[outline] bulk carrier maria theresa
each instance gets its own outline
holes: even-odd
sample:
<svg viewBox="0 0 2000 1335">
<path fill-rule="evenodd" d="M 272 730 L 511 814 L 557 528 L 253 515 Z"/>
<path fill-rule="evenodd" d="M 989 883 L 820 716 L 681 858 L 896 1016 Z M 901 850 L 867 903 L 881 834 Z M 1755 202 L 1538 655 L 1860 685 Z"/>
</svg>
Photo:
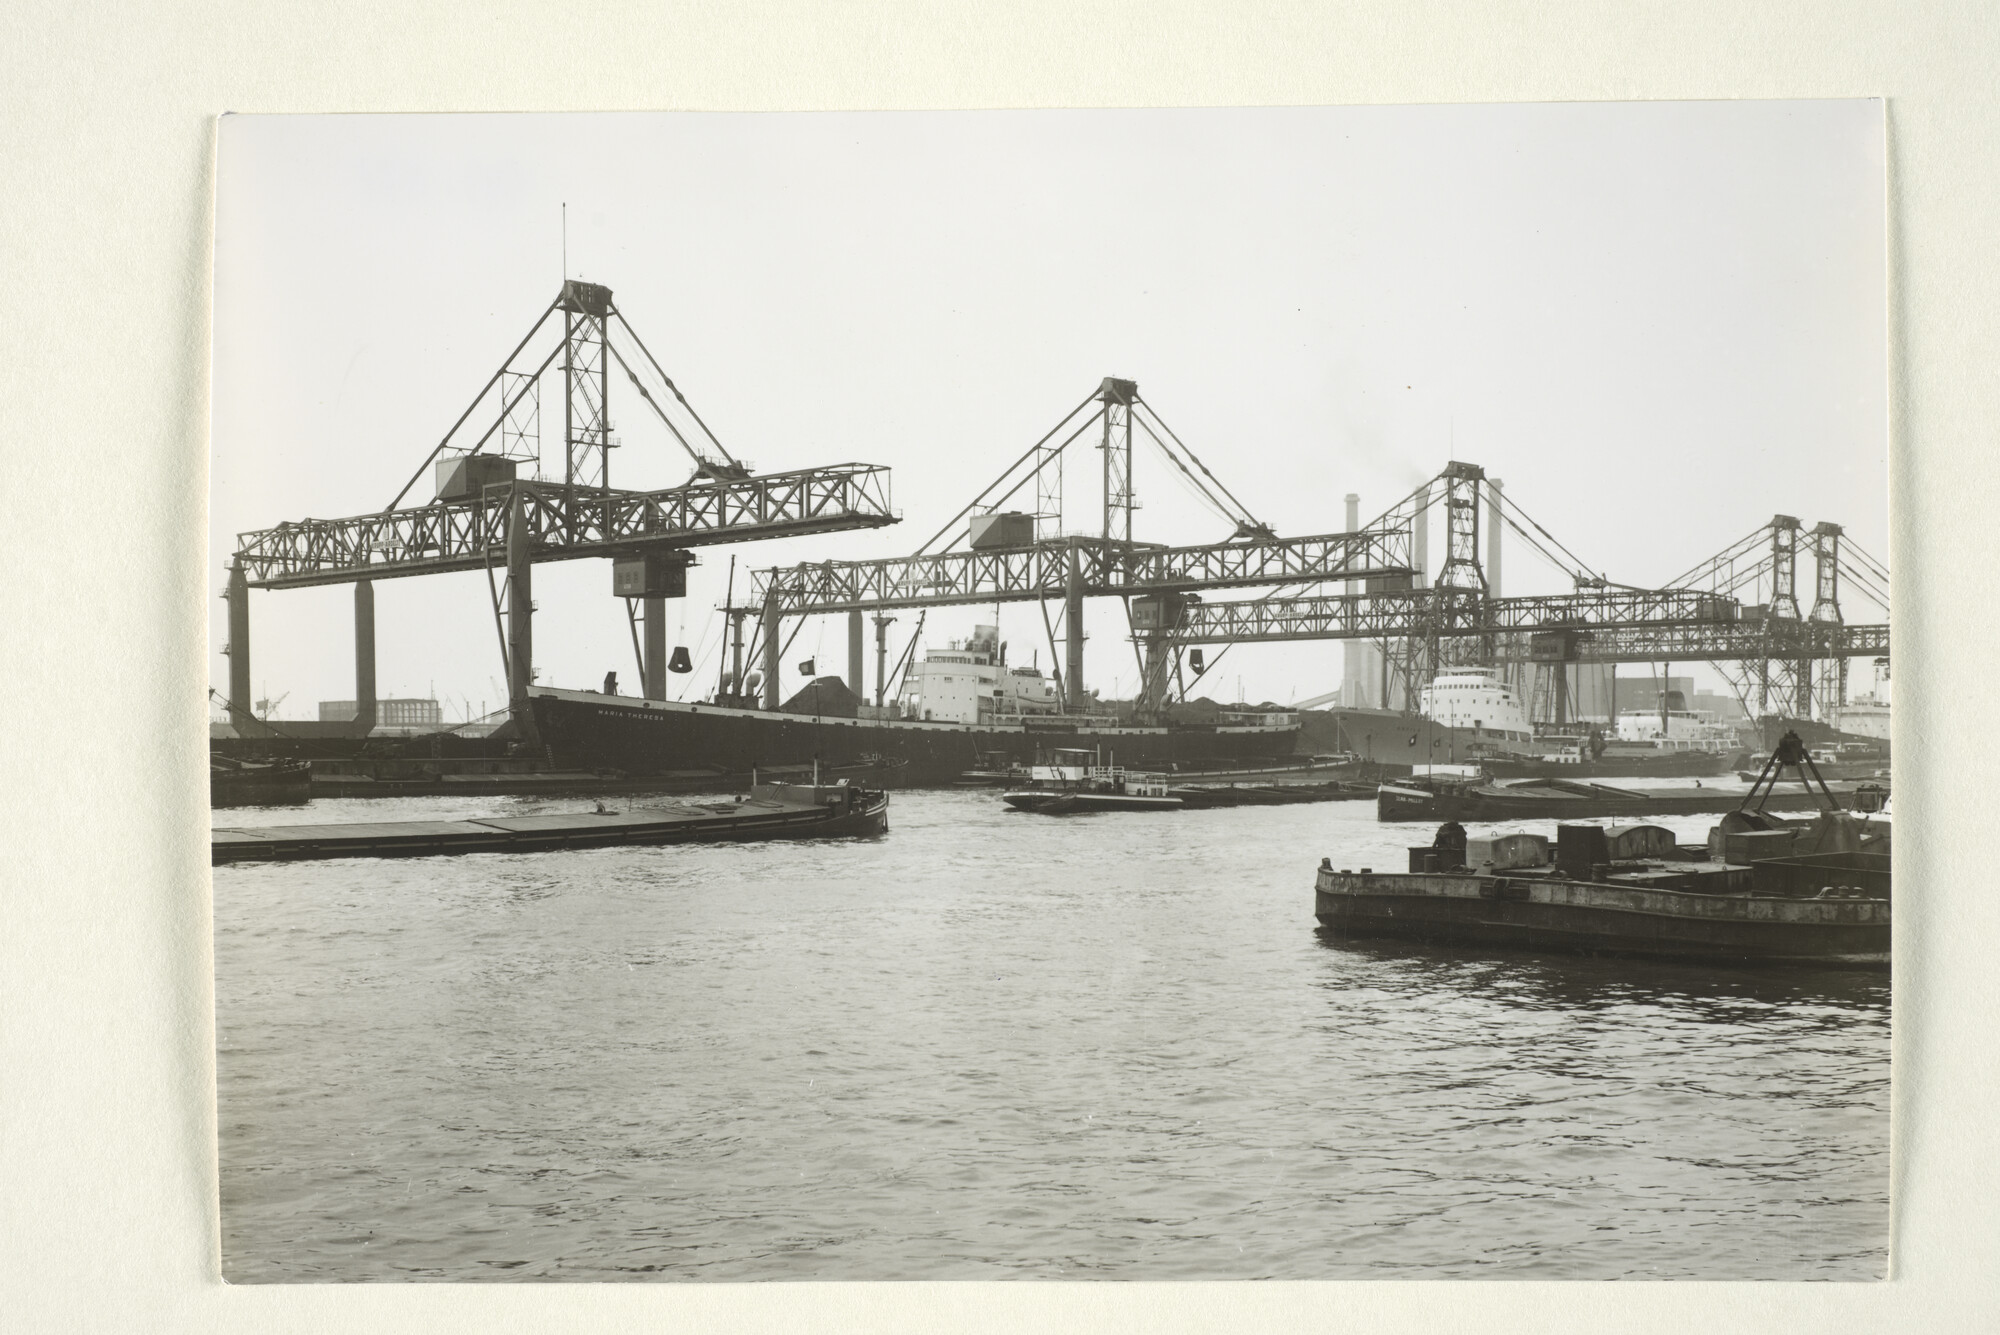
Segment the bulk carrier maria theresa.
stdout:
<svg viewBox="0 0 2000 1335">
<path fill-rule="evenodd" d="M 927 654 L 904 683 L 895 703 L 877 707 L 862 703 L 838 676 L 815 679 L 777 711 L 748 707 L 749 696 L 720 692 L 717 703 L 675 702 L 537 686 L 529 692 L 536 727 L 555 764 L 648 775 L 713 773 L 719 781 L 766 771 L 815 766 L 907 786 L 943 785 L 985 763 L 1031 764 L 1049 748 L 1090 749 L 1123 766 L 1155 770 L 1221 767 L 1233 762 L 1266 762 L 1295 753 L 1301 732 L 1296 714 L 1247 710 L 1223 713 L 1214 724 L 1125 722 L 1113 713 L 1064 713 L 1054 684 L 1035 667 L 1009 666 L 995 628 L 983 625 L 966 641 Z"/>
</svg>

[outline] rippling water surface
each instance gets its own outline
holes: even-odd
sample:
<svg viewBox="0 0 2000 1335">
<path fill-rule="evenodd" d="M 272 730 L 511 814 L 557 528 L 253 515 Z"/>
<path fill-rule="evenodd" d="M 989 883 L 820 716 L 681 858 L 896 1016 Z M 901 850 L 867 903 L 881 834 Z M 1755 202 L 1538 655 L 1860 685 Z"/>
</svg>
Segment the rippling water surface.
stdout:
<svg viewBox="0 0 2000 1335">
<path fill-rule="evenodd" d="M 232 1280 L 1689 1277 L 1866 1279 L 1882 1273 L 1887 1237 L 1889 990 L 1882 974 L 1735 970 L 1337 941 L 1311 915 L 1315 864 L 1393 867 L 1428 828 L 1377 826 L 1370 803 L 1066 819 L 1007 814 L 990 792 L 897 795 L 881 840 L 223 867 L 214 871 L 224 1269 Z M 589 803 L 435 799 L 218 814 L 223 825 L 585 809 Z M 1709 817 L 1664 822 L 1698 838 Z"/>
</svg>

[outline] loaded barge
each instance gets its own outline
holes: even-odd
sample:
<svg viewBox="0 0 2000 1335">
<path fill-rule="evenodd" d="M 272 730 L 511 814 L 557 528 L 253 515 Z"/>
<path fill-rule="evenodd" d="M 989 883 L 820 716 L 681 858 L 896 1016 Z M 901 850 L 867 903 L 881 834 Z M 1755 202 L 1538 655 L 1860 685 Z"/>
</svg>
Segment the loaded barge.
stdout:
<svg viewBox="0 0 2000 1335">
<path fill-rule="evenodd" d="M 1711 831 L 1705 847 L 1678 845 L 1670 831 L 1655 825 L 1558 825 L 1553 851 L 1546 837 L 1520 833 L 1471 839 L 1455 820 L 1441 825 L 1431 845 L 1409 848 L 1406 872 L 1339 869 L 1323 858 L 1316 878 L 1315 913 L 1323 927 L 1336 933 L 1727 961 L 1887 967 L 1891 955 L 1891 825 L 1881 804 L 1846 812 L 1794 733 L 1785 735 L 1747 794 Z M 1778 778 L 1788 766 L 1799 773 L 1821 811 L 1810 821 L 1788 820 L 1768 812 Z"/>
<path fill-rule="evenodd" d="M 599 807 L 595 812 L 437 821 L 217 828 L 212 831 L 212 864 L 366 857 L 405 857 L 490 852 L 532 852 L 613 846 L 875 836 L 887 832 L 888 793 L 846 785 L 756 784 L 748 795 L 724 802 L 683 804 L 618 812 Z"/>
<path fill-rule="evenodd" d="M 1761 857 L 1744 865 L 1722 861 L 1710 849 L 1678 846 L 1665 828 L 1650 826 L 1559 826 L 1552 857 L 1548 839 L 1527 833 L 1454 843 L 1449 825 L 1432 846 L 1410 849 L 1410 869 L 1401 873 L 1338 869 L 1323 859 L 1316 879 L 1315 914 L 1322 926 L 1338 934 L 1726 961 L 1888 967 L 1891 918 L 1889 857 L 1884 853 L 1844 851 Z"/>
</svg>

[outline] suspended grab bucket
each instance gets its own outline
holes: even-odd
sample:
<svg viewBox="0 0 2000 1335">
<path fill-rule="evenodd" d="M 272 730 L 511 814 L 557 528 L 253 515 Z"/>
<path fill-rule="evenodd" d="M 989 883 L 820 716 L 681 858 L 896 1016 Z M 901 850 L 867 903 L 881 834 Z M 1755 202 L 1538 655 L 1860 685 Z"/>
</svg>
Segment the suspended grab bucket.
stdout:
<svg viewBox="0 0 2000 1335">
<path fill-rule="evenodd" d="M 668 670 L 674 673 L 681 674 L 691 673 L 693 667 L 688 649 L 684 646 L 676 646 L 673 650 L 668 663 Z"/>
</svg>

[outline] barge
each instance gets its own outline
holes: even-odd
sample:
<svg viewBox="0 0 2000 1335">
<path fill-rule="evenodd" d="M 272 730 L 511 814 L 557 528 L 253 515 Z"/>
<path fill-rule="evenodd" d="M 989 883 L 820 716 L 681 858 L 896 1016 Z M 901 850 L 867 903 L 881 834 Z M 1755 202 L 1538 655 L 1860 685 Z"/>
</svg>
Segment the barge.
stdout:
<svg viewBox="0 0 2000 1335">
<path fill-rule="evenodd" d="M 1587 782 L 1545 778 L 1512 780 L 1434 777 L 1381 785 L 1377 790 L 1377 816 L 1382 822 L 1496 821 L 1550 819 L 1626 818 L 1673 815 L 1720 815 L 1736 810 L 1745 800 L 1741 789 L 1703 788 L 1630 788 Z M 1824 805 L 1818 795 L 1803 787 L 1770 794 L 1768 808 L 1781 811 L 1812 811 Z M 1834 787 L 1835 793 L 1864 803 L 1887 791 L 1879 785 L 1863 784 Z"/>
<path fill-rule="evenodd" d="M 1710 848 L 1678 846 L 1661 826 L 1559 826 L 1553 852 L 1545 837 L 1521 834 L 1466 840 L 1462 829 L 1447 824 L 1432 845 L 1410 849 L 1407 871 L 1339 868 L 1322 859 L 1315 884 L 1315 914 L 1324 929 L 1336 934 L 1744 963 L 1782 963 L 1884 968 L 1889 964 L 1891 917 L 1889 858 L 1870 852 L 1799 852 L 1797 840 L 1782 854 L 1740 863 L 1720 861 Z"/>
<path fill-rule="evenodd" d="M 618 812 L 599 805 L 595 812 L 432 821 L 217 828 L 212 831 L 212 864 L 366 857 L 407 857 L 492 852 L 532 852 L 614 846 L 879 836 L 887 831 L 888 792 L 845 785 L 759 783 L 748 795 L 724 802 L 680 804 Z"/>
<path fill-rule="evenodd" d="M 348 760 L 311 762 L 310 796 L 317 798 L 372 798 L 442 796 L 598 796 L 652 794 L 711 794 L 739 790 L 754 776 L 774 783 L 839 782 L 874 788 L 887 787 L 900 767 L 896 763 L 866 756 L 852 765 L 818 767 L 807 765 L 765 767 L 744 777 L 712 769 L 658 771 L 644 775 L 630 775 L 618 771 L 553 769 L 538 761 L 511 758 L 486 760 Z"/>
<path fill-rule="evenodd" d="M 1367 798 L 1373 790 L 1369 785 L 1337 780 L 1290 782 L 1214 776 L 1192 776 L 1137 772 L 1106 763 L 1095 752 L 1057 750 L 1047 761 L 1017 772 L 1027 785 L 1002 793 L 1002 801 L 1017 810 L 1054 815 L 1112 811 L 1166 811 L 1228 807 L 1283 805 Z"/>
</svg>

